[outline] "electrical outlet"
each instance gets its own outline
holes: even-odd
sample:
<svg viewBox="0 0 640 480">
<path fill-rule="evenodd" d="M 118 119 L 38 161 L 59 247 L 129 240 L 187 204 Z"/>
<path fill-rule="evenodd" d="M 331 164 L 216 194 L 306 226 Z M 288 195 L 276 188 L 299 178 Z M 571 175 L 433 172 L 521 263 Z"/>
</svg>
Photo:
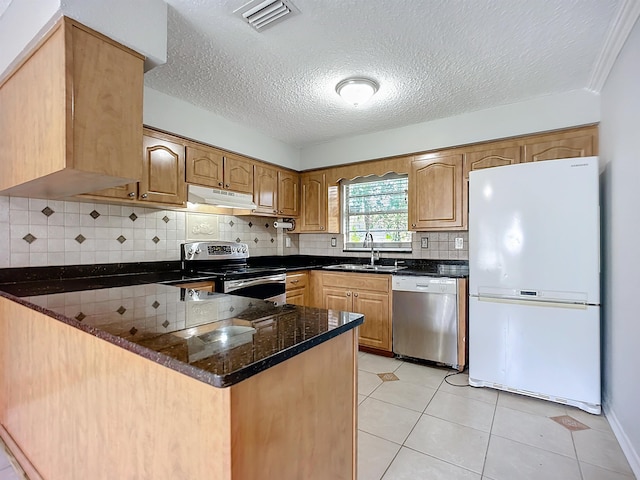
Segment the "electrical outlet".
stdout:
<svg viewBox="0 0 640 480">
<path fill-rule="evenodd" d="M 290 248 L 291 246 L 291 238 L 287 237 L 285 237 L 285 246 L 286 248 Z"/>
<path fill-rule="evenodd" d="M 422 237 L 421 240 L 421 248 L 428 248 L 428 237 Z"/>
<path fill-rule="evenodd" d="M 455 249 L 463 249 L 464 247 L 464 242 L 463 238 L 459 237 L 455 238 Z"/>
<path fill-rule="evenodd" d="M 336 237 L 332 237 L 331 240 L 331 247 L 337 247 L 337 241 Z"/>
</svg>

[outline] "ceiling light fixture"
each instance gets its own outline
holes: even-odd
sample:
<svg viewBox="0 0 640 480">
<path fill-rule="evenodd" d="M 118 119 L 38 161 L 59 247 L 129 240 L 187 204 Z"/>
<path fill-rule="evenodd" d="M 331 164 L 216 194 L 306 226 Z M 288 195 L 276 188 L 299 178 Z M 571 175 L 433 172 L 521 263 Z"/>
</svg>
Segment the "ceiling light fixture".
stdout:
<svg viewBox="0 0 640 480">
<path fill-rule="evenodd" d="M 346 101 L 356 107 L 365 103 L 376 93 L 379 87 L 378 83 L 373 80 L 366 78 L 348 78 L 336 84 L 336 92 Z"/>
</svg>

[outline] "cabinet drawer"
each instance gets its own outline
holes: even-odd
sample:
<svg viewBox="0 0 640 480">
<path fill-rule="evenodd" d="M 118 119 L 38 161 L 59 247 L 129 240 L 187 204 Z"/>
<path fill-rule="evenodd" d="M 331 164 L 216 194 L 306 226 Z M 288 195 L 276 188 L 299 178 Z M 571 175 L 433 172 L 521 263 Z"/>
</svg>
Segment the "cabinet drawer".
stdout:
<svg viewBox="0 0 640 480">
<path fill-rule="evenodd" d="M 345 288 L 351 290 L 367 290 L 379 292 L 389 292 L 390 288 L 390 275 L 384 274 L 371 274 L 349 273 L 323 273 L 323 286 L 338 287 Z"/>
<path fill-rule="evenodd" d="M 286 290 L 288 291 L 293 289 L 306 288 L 308 284 L 308 274 L 305 270 L 305 272 L 301 272 L 297 273 L 287 274 L 286 281 Z"/>
</svg>

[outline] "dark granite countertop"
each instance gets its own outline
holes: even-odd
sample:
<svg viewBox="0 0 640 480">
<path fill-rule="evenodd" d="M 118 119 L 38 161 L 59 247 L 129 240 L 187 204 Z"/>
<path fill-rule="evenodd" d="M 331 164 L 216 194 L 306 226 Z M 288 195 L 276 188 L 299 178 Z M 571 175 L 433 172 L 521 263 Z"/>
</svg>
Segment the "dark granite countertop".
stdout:
<svg viewBox="0 0 640 480">
<path fill-rule="evenodd" d="M 18 297 L 0 291 L 1 295 L 156 362 L 216 387 L 230 386 L 362 324 L 364 315 L 289 305 L 276 306 L 271 302 L 243 297 L 202 291 L 193 291 L 156 283 L 138 284 Z"/>
</svg>

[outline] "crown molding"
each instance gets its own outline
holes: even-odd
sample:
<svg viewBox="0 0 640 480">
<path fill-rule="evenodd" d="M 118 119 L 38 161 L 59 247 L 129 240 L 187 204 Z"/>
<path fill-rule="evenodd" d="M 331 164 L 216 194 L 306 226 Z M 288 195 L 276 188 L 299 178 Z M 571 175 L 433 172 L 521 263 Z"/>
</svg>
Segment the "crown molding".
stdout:
<svg viewBox="0 0 640 480">
<path fill-rule="evenodd" d="M 600 93 L 616 60 L 626 41 L 630 33 L 640 16 L 640 0 L 623 0 L 617 15 L 609 30 L 605 43 L 595 64 L 588 84 L 587 89 L 596 93 Z"/>
</svg>

